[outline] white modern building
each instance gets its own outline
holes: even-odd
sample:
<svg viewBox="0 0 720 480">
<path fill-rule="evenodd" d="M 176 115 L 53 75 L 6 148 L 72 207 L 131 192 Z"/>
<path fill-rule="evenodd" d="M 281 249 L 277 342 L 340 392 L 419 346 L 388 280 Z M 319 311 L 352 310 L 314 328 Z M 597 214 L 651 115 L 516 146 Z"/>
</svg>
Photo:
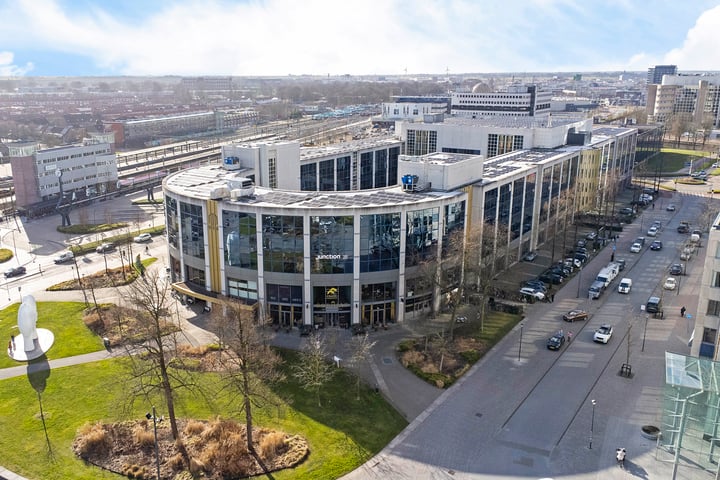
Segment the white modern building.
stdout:
<svg viewBox="0 0 720 480">
<path fill-rule="evenodd" d="M 452 92 L 450 110 L 452 115 L 473 118 L 498 116 L 503 117 L 540 117 L 547 116 L 551 109 L 551 92 L 543 90 L 536 85 L 510 85 L 506 90 L 491 93 L 467 92 Z"/>
<path fill-rule="evenodd" d="M 711 128 L 720 128 L 720 75 L 663 75 L 661 84 L 648 84 L 647 112 L 649 122 L 663 123 L 676 114 L 686 114 L 687 118 L 699 128 L 706 124 Z"/>
</svg>

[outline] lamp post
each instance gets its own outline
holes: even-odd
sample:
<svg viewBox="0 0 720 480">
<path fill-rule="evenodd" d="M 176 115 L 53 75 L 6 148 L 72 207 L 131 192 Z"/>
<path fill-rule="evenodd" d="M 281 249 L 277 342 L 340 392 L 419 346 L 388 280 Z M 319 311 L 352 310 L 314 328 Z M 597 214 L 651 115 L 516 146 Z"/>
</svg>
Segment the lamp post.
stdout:
<svg viewBox="0 0 720 480">
<path fill-rule="evenodd" d="M 645 321 L 644 328 L 642 346 L 641 351 L 644 352 L 645 343 L 647 326 L 649 317 L 649 314 L 646 313 L 645 317 Z"/>
<path fill-rule="evenodd" d="M 155 448 L 156 460 L 157 478 L 158 480 L 161 478 L 160 473 L 160 467 L 159 452 L 157 432 L 157 420 L 155 406 L 152 406 L 152 413 L 147 413 L 146 417 L 149 421 L 151 418 L 153 422 L 154 432 L 154 444 Z"/>
<path fill-rule="evenodd" d="M 521 356 L 522 341 L 523 329 L 524 325 L 521 321 L 520 326 L 520 336 L 519 341 L 518 358 L 518 362 L 520 362 Z"/>
<path fill-rule="evenodd" d="M 591 400 L 592 408 L 591 425 L 590 430 L 589 449 L 592 449 L 593 438 L 594 428 L 594 421 L 595 411 L 596 401 L 597 400 L 593 399 Z"/>
<path fill-rule="evenodd" d="M 581 263 L 581 265 L 578 274 L 578 281 L 577 294 L 576 298 L 580 298 L 581 285 L 582 279 L 582 275 L 583 267 Z"/>
</svg>

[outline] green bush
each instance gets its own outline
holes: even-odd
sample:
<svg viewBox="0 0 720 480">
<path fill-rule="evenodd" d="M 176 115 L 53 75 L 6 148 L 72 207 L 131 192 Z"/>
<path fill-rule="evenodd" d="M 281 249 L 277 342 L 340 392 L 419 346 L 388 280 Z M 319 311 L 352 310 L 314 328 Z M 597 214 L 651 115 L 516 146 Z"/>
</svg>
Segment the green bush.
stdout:
<svg viewBox="0 0 720 480">
<path fill-rule="evenodd" d="M 3 263 L 8 261 L 12 259 L 13 257 L 13 252 L 10 250 L 5 248 L 1 248 L 3 249 L 0 249 L 0 263 Z"/>
</svg>

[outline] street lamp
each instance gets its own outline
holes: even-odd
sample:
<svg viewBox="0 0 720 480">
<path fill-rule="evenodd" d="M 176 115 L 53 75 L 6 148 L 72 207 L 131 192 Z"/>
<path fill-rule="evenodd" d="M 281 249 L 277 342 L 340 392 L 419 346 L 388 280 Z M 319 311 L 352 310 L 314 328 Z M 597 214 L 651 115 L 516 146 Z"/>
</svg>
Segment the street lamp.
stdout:
<svg viewBox="0 0 720 480">
<path fill-rule="evenodd" d="M 644 352 L 645 343 L 647 326 L 649 317 L 649 314 L 646 314 L 645 318 L 645 322 L 643 336 L 642 346 L 641 351 Z"/>
<path fill-rule="evenodd" d="M 591 402 L 592 406 L 592 410 L 591 423 L 590 432 L 589 449 L 592 449 L 593 438 L 594 428 L 594 420 L 595 412 L 596 400 L 592 398 Z"/>
<path fill-rule="evenodd" d="M 582 279 L 582 274 L 583 268 L 582 264 L 580 265 L 578 276 L 578 283 L 577 294 L 576 298 L 580 298 L 581 285 Z"/>
<path fill-rule="evenodd" d="M 147 413 L 145 417 L 149 420 L 152 419 L 154 428 L 154 442 L 155 446 L 156 460 L 157 478 L 158 480 L 161 478 L 160 473 L 160 467 L 159 452 L 157 432 L 157 420 L 155 406 L 152 406 L 152 413 Z M 159 419 L 162 421 L 162 418 Z"/>
<path fill-rule="evenodd" d="M 518 362 L 520 362 L 521 356 L 522 341 L 523 329 L 524 325 L 521 321 L 520 326 L 520 336 L 519 343 L 518 358 Z"/>
</svg>

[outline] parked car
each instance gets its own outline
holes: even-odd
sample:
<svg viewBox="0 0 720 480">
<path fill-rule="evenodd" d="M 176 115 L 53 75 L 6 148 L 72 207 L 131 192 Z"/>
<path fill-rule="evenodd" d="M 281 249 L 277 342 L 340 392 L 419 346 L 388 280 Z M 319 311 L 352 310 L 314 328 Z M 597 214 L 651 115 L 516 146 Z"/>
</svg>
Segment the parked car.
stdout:
<svg viewBox="0 0 720 480">
<path fill-rule="evenodd" d="M 576 246 L 580 248 L 585 248 L 587 243 L 585 240 L 580 239 L 580 240 L 577 241 Z"/>
<path fill-rule="evenodd" d="M 685 271 L 685 267 L 684 264 L 677 263 L 673 264 L 669 267 L 669 273 L 672 275 L 684 275 Z"/>
<path fill-rule="evenodd" d="M 546 283 L 551 284 L 559 285 L 559 284 L 563 283 L 563 277 L 555 273 L 546 272 L 537 277 L 538 279 Z"/>
<path fill-rule="evenodd" d="M 537 252 L 533 251 L 529 251 L 531 252 L 527 252 L 523 257 L 523 260 L 526 261 L 530 262 L 534 261 L 537 257 L 538 256 Z"/>
<path fill-rule="evenodd" d="M 670 204 L 666 206 L 666 211 L 672 212 L 676 211 L 676 206 L 674 204 Z"/>
<path fill-rule="evenodd" d="M 554 334 L 548 339 L 546 344 L 548 349 L 553 350 L 558 350 L 562 347 L 565 342 L 565 336 L 563 332 L 559 331 Z"/>
<path fill-rule="evenodd" d="M 692 252 L 690 251 L 686 251 L 684 250 L 680 255 L 680 259 L 683 260 L 687 261 L 691 259 L 692 256 Z"/>
<path fill-rule="evenodd" d="M 19 267 L 12 267 L 8 269 L 4 272 L 4 276 L 7 278 L 13 277 L 25 274 L 26 272 L 26 267 L 22 266 L 17 266 Z"/>
<path fill-rule="evenodd" d="M 143 233 L 133 238 L 135 243 L 144 243 L 149 242 L 153 239 L 150 233 Z"/>
<path fill-rule="evenodd" d="M 656 240 L 652 242 L 650 246 L 650 250 L 657 251 L 662 250 L 663 246 L 662 242 L 658 240 Z"/>
<path fill-rule="evenodd" d="M 658 229 L 654 226 L 653 226 L 649 228 L 647 232 L 647 235 L 651 237 L 656 237 L 658 232 Z"/>
<path fill-rule="evenodd" d="M 544 293 L 546 293 L 548 289 L 545 283 L 540 280 L 529 280 L 525 282 L 524 282 L 522 286 L 523 287 L 529 287 L 540 291 Z"/>
<path fill-rule="evenodd" d="M 572 263 L 575 268 L 579 268 L 581 267 L 583 262 L 580 259 L 572 257 L 569 257 L 565 259 L 565 263 L 567 266 L 568 262 Z"/>
<path fill-rule="evenodd" d="M 66 251 L 68 252 L 64 252 L 53 259 L 54 263 L 59 264 L 64 263 L 70 261 L 74 259 L 74 255 L 72 251 Z"/>
<path fill-rule="evenodd" d="M 662 311 L 662 306 L 660 298 L 655 296 L 650 296 L 646 304 L 646 312 L 651 313 L 658 313 Z"/>
<path fill-rule="evenodd" d="M 585 238 L 590 241 L 595 240 L 597 237 L 597 233 L 594 231 L 592 231 L 588 233 Z"/>
<path fill-rule="evenodd" d="M 104 243 L 102 244 L 96 248 L 96 252 L 99 253 L 105 253 L 110 252 L 116 249 L 116 246 L 112 243 Z"/>
<path fill-rule="evenodd" d="M 586 320 L 589 316 L 588 312 L 584 310 L 579 309 L 575 309 L 570 311 L 563 315 L 563 320 L 569 322 L 573 322 L 577 320 Z"/>
<path fill-rule="evenodd" d="M 632 208 L 628 207 L 625 207 L 619 210 L 619 212 L 620 215 L 631 215 L 635 212 L 634 211 Z"/>
<path fill-rule="evenodd" d="M 690 230 L 690 226 L 688 222 L 686 221 L 681 221 L 678 227 L 677 228 L 677 232 L 680 233 L 688 233 Z"/>
<path fill-rule="evenodd" d="M 677 286 L 677 280 L 673 277 L 668 277 L 663 285 L 663 288 L 667 290 L 674 290 Z"/>
<path fill-rule="evenodd" d="M 534 298 L 538 300 L 544 300 L 546 295 L 542 292 L 536 289 L 529 287 L 522 287 L 519 291 L 521 294 L 529 296 Z"/>
<path fill-rule="evenodd" d="M 584 263 L 589 259 L 588 255 L 584 253 L 576 252 L 574 255 L 574 259 L 580 261 L 578 262 Z"/>
<path fill-rule="evenodd" d="M 618 265 L 618 269 L 619 271 L 623 271 L 625 269 L 626 265 L 626 259 L 616 259 L 614 263 L 615 263 Z"/>
<path fill-rule="evenodd" d="M 632 244 L 630 248 L 630 252 L 635 253 L 639 253 L 641 250 L 642 249 L 642 245 L 640 243 L 636 242 Z"/>
<path fill-rule="evenodd" d="M 607 344 L 611 337 L 613 332 L 613 327 L 609 324 L 602 324 L 595 332 L 593 338 L 595 342 Z"/>
</svg>

